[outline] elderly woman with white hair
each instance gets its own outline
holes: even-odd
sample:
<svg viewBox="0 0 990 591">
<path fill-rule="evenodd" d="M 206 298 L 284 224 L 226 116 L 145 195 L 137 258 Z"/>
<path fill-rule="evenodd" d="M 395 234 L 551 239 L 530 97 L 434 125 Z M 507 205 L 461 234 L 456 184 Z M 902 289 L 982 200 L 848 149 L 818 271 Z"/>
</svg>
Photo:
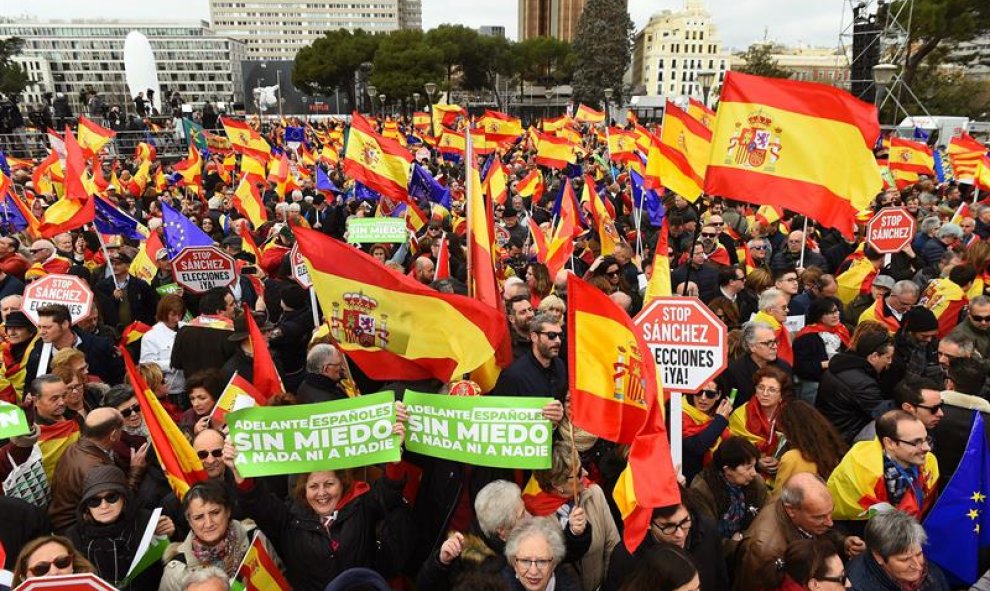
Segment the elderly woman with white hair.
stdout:
<svg viewBox="0 0 990 591">
<path fill-rule="evenodd" d="M 924 529 L 912 516 L 900 511 L 876 514 L 866 525 L 864 536 L 867 550 L 849 562 L 847 566 L 847 575 L 854 588 L 875 591 L 900 591 L 906 589 L 914 591 L 949 591 L 950 587 L 945 576 L 938 566 L 927 561 L 923 553 L 923 548 L 927 540 L 927 535 Z"/>
<path fill-rule="evenodd" d="M 566 553 L 562 530 L 556 520 L 549 518 L 535 518 L 517 525 L 510 534 L 506 542 L 505 555 L 508 564 L 503 571 L 503 577 L 513 591 L 580 591 L 582 587 L 580 582 L 569 569 L 560 568 Z"/>
</svg>

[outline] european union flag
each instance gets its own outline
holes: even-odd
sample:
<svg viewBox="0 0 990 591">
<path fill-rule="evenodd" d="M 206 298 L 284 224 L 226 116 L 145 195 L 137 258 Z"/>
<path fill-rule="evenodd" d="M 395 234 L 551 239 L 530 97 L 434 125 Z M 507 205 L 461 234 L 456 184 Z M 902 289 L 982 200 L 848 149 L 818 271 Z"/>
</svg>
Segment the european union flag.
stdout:
<svg viewBox="0 0 990 591">
<path fill-rule="evenodd" d="M 316 187 L 317 191 L 324 192 L 330 192 L 336 195 L 342 192 L 331 180 L 324 171 L 320 167 L 316 167 L 316 174 L 317 178 Z"/>
<path fill-rule="evenodd" d="M 15 231 L 23 231 L 29 226 L 28 222 L 8 193 L 3 198 L 0 202 L 0 230 L 4 235 L 12 233 Z"/>
<path fill-rule="evenodd" d="M 408 188 L 409 195 L 417 199 L 439 204 L 449 211 L 451 208 L 451 197 L 449 188 L 445 187 L 438 182 L 428 171 L 418 164 L 414 164 Z"/>
<path fill-rule="evenodd" d="M 192 246 L 214 246 L 214 240 L 185 216 L 162 200 L 161 205 L 163 213 L 163 226 L 166 248 L 168 249 L 169 259 L 173 258 L 184 248 Z"/>
<path fill-rule="evenodd" d="M 913 138 L 926 143 L 930 136 L 930 132 L 922 128 L 916 127 L 913 130 Z"/>
<path fill-rule="evenodd" d="M 284 143 L 296 142 L 302 144 L 306 144 L 305 133 L 305 129 L 302 127 L 286 127 L 284 134 Z"/>
<path fill-rule="evenodd" d="M 662 226 L 665 210 L 662 204 L 660 197 L 655 190 L 647 190 L 643 185 L 643 179 L 641 175 L 634 170 L 630 170 L 630 176 L 633 196 L 636 207 L 646 209 L 650 225 L 658 228 Z"/>
<path fill-rule="evenodd" d="M 990 491 L 990 449 L 985 424 L 981 413 L 976 412 L 968 443 L 957 470 L 923 523 L 929 537 L 926 552 L 928 559 L 940 566 L 952 583 L 968 586 L 973 585 L 987 569 L 990 556 L 990 515 L 987 496 Z"/>
<path fill-rule="evenodd" d="M 142 240 L 147 237 L 138 230 L 139 223 L 135 219 L 124 213 L 111 203 L 96 195 L 95 200 L 95 213 L 94 224 L 99 232 L 106 235 L 120 235 L 133 240 Z"/>
<path fill-rule="evenodd" d="M 942 153 L 936 149 L 933 153 L 934 159 L 934 166 L 937 179 L 939 183 L 945 182 L 947 177 Z"/>
<path fill-rule="evenodd" d="M 355 182 L 354 191 L 354 195 L 355 199 L 375 202 L 381 199 L 381 194 L 359 182 Z"/>
<path fill-rule="evenodd" d="M 0 169 L 7 177 L 11 176 L 11 170 L 8 162 L 6 156 L 5 152 L 0 151 Z"/>
</svg>

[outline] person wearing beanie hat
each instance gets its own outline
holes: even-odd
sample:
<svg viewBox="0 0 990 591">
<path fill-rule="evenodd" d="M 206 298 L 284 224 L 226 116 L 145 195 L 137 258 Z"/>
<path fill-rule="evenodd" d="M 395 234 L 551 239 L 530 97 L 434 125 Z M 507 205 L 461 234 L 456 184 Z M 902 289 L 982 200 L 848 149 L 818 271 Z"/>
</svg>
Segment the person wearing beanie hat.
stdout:
<svg viewBox="0 0 990 591">
<path fill-rule="evenodd" d="M 900 329 L 894 336 L 894 356 L 889 370 L 880 376 L 881 388 L 892 392 L 896 384 L 906 377 L 923 377 L 938 381 L 940 383 L 944 381 L 943 371 L 938 361 L 938 334 L 939 324 L 934 313 L 926 307 L 916 305 L 904 313 Z"/>
<path fill-rule="evenodd" d="M 37 329 L 22 311 L 17 310 L 8 313 L 4 326 L 7 336 L 6 342 L 2 344 L 3 353 L 2 374 L 8 382 L 12 392 L 23 393 L 26 379 L 26 371 L 29 352 L 36 338 Z M 4 392 L 0 390 L 0 398 L 6 397 Z M 9 358 L 11 362 L 6 361 Z"/>
<path fill-rule="evenodd" d="M 292 282 L 280 290 L 281 307 L 283 311 L 278 323 L 278 328 L 273 334 L 269 344 L 273 357 L 282 370 L 283 380 L 287 389 L 294 391 L 304 378 L 305 362 L 308 343 L 314 329 L 313 314 L 310 305 L 310 296 L 309 291 Z"/>
<path fill-rule="evenodd" d="M 817 408 L 842 434 L 847 443 L 851 443 L 862 429 L 873 420 L 875 411 L 890 397 L 890 392 L 881 385 L 880 377 L 891 364 L 894 353 L 894 343 L 885 330 L 863 332 L 854 339 L 854 344 L 849 350 L 836 354 L 829 362 L 828 368 L 822 375 L 815 402 Z"/>
<path fill-rule="evenodd" d="M 96 567 L 96 572 L 100 577 L 117 585 L 126 578 L 130 565 L 139 549 L 142 537 L 152 515 L 151 511 L 139 506 L 131 494 L 125 474 L 116 466 L 107 465 L 97 467 L 88 472 L 84 478 L 82 493 L 77 509 L 77 523 L 65 533 L 76 548 Z M 156 590 L 164 567 L 157 561 L 128 584 L 118 589 L 135 591 L 151 591 Z M 168 516 L 159 516 L 154 534 L 167 537 L 175 533 L 175 526 Z"/>
</svg>

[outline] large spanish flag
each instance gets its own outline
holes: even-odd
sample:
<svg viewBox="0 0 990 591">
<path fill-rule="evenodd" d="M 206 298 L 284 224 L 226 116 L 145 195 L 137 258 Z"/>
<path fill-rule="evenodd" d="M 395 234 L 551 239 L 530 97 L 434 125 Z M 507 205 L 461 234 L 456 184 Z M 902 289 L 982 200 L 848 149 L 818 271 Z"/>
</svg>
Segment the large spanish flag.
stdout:
<svg viewBox="0 0 990 591">
<path fill-rule="evenodd" d="M 897 189 L 902 189 L 917 182 L 920 175 L 934 176 L 934 156 L 931 148 L 924 144 L 901 138 L 895 137 L 891 139 L 888 167 L 894 177 Z"/>
<path fill-rule="evenodd" d="M 476 369 L 493 356 L 508 332 L 503 313 L 487 304 L 461 296 L 436 292 L 411 278 L 395 273 L 365 253 L 316 231 L 294 227 L 297 243 L 307 263 L 316 293 L 330 325 L 333 338 L 372 379 L 423 379 L 432 377 L 445 382 Z"/>
<path fill-rule="evenodd" d="M 65 170 L 65 190 L 63 196 L 45 211 L 40 222 L 39 231 L 42 237 L 50 238 L 58 234 L 70 231 L 92 222 L 95 218 L 95 201 L 86 187 L 86 163 L 83 158 L 82 149 L 68 129 L 65 135 L 65 146 L 67 154 Z"/>
<path fill-rule="evenodd" d="M 130 354 L 125 347 L 118 347 L 123 358 L 130 382 L 135 392 L 153 446 L 170 485 L 177 497 L 181 500 L 192 485 L 207 479 L 207 475 L 191 444 L 147 385 L 143 377 L 138 371 Z"/>
<path fill-rule="evenodd" d="M 768 202 L 803 214 L 851 238 L 855 234 L 855 214 L 868 206 L 883 184 L 872 150 L 880 134 L 876 107 L 854 98 L 849 93 L 827 85 L 789 80 L 774 80 L 728 71 L 724 83 L 713 133 L 711 156 L 706 175 L 704 189 L 707 193 L 759 204 Z"/>
<path fill-rule="evenodd" d="M 566 168 L 568 164 L 573 164 L 577 161 L 574 146 L 566 139 L 557 137 L 547 134 L 539 134 L 539 140 L 537 149 L 536 162 L 539 165 L 554 169 L 562 169 Z"/>
<path fill-rule="evenodd" d="M 85 156 L 89 157 L 100 153 L 107 143 L 111 141 L 115 136 L 116 132 L 101 126 L 85 117 L 80 115 L 77 128 L 78 142 L 82 149 Z"/>
<path fill-rule="evenodd" d="M 410 167 L 413 159 L 408 150 L 395 141 L 383 137 L 374 132 L 369 122 L 356 111 L 353 115 L 344 154 L 344 170 L 345 174 L 383 195 L 401 201 L 409 201 L 407 189 L 409 183 Z"/>
<path fill-rule="evenodd" d="M 225 117 L 221 117 L 222 125 L 234 151 L 244 154 L 258 154 L 262 158 L 271 154 L 271 147 L 264 138 L 245 121 L 240 121 Z"/>
<path fill-rule="evenodd" d="M 613 495 L 625 523 L 624 541 L 630 553 L 638 547 L 647 533 L 653 508 L 675 504 L 680 501 L 676 473 L 672 466 L 668 438 L 664 425 L 657 371 L 647 346 L 628 315 L 602 292 L 571 274 L 568 279 L 568 323 L 571 333 L 568 356 L 572 424 L 608 440 L 631 444 L 627 465 L 616 484 Z"/>
<path fill-rule="evenodd" d="M 520 119 L 497 111 L 486 110 L 480 121 L 488 139 L 500 143 L 505 143 L 512 142 L 519 138 L 522 134 L 522 128 Z"/>
<path fill-rule="evenodd" d="M 689 201 L 694 202 L 702 193 L 708 159 L 711 152 L 712 132 L 701 123 L 671 102 L 667 101 L 664 114 L 659 147 L 659 177 L 665 186 Z"/>
<path fill-rule="evenodd" d="M 583 104 L 580 104 L 573 119 L 578 122 L 596 124 L 605 122 L 606 114 L 602 111 L 597 111 Z"/>
</svg>

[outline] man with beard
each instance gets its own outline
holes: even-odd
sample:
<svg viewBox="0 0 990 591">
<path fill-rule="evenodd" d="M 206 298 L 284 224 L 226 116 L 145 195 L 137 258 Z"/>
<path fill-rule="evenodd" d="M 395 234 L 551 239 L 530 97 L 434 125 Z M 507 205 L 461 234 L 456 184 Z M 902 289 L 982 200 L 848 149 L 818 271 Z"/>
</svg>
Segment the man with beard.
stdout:
<svg viewBox="0 0 990 591">
<path fill-rule="evenodd" d="M 563 334 L 562 327 L 556 317 L 546 314 L 538 314 L 530 323 L 531 350 L 519 357 L 507 368 L 500 375 L 493 392 L 494 395 L 548 397 L 562 402 L 567 392 L 567 374 L 563 361 L 559 358 Z M 552 404 L 561 405 L 557 402 Z"/>
</svg>

